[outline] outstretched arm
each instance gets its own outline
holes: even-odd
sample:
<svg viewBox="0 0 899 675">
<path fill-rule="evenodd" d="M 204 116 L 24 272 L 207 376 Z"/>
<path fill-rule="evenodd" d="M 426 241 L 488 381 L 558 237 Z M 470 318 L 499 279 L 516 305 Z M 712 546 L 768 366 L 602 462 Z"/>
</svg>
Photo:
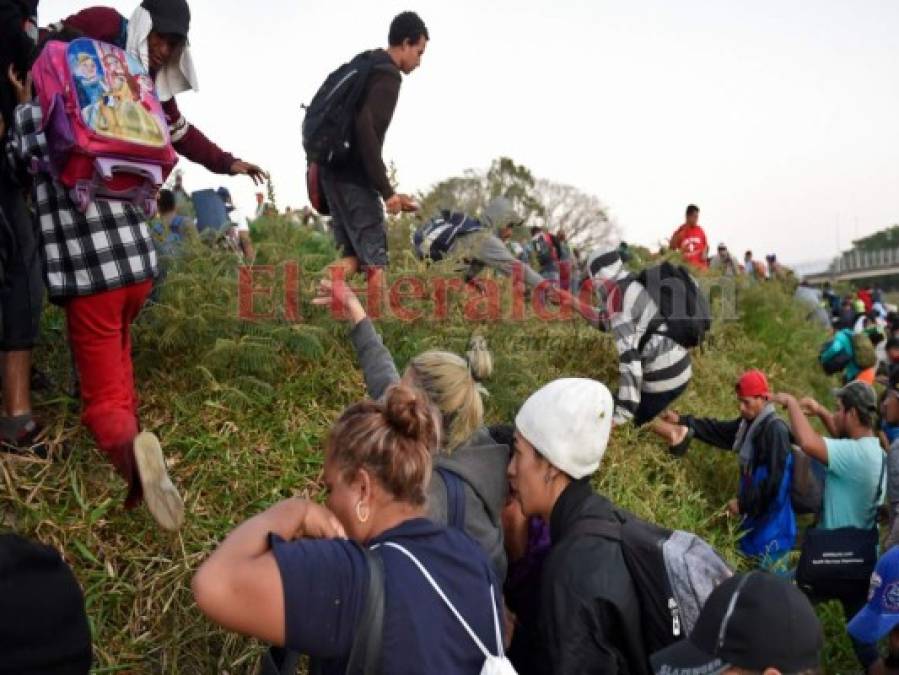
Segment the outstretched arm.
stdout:
<svg viewBox="0 0 899 675">
<path fill-rule="evenodd" d="M 799 401 L 800 407 L 805 415 L 818 417 L 827 430 L 832 437 L 837 437 L 839 434 L 837 430 L 833 416 L 825 407 L 812 398 L 806 397 Z"/>
<path fill-rule="evenodd" d="M 350 337 L 354 347 L 364 375 L 368 395 L 374 399 L 379 399 L 390 385 L 399 381 L 400 377 L 392 357 L 356 295 L 344 280 L 336 280 L 322 279 L 318 297 L 313 300 L 313 304 L 330 306 L 334 313 L 347 319 L 351 325 Z"/>
<path fill-rule="evenodd" d="M 174 97 L 163 103 L 163 107 L 169 126 L 172 142 L 176 151 L 188 159 L 203 166 L 213 173 L 230 175 L 237 174 L 247 175 L 257 184 L 262 184 L 267 176 L 263 170 L 254 164 L 241 160 L 226 152 L 210 140 L 196 127 L 187 121 L 178 108 Z"/>
<path fill-rule="evenodd" d="M 805 453 L 809 456 L 825 465 L 829 465 L 827 448 L 824 438 L 814 430 L 803 412 L 802 408 L 796 398 L 788 394 L 780 393 L 774 395 L 772 400 L 783 407 L 787 411 L 793 436 L 796 442 Z"/>
</svg>

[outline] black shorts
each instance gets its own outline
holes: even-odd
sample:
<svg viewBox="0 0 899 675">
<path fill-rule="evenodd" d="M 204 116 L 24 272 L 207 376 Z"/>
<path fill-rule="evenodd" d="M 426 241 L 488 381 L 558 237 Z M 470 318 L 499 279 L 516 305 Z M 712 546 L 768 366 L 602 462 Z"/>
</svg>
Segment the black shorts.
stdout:
<svg viewBox="0 0 899 675">
<path fill-rule="evenodd" d="M 345 256 L 353 256 L 357 258 L 361 268 L 374 267 L 386 267 L 388 263 L 386 226 L 383 206 L 378 192 L 372 188 L 347 179 L 332 171 L 322 167 L 322 185 L 331 213 L 331 225 L 336 245 Z"/>
<path fill-rule="evenodd" d="M 0 205 L 9 223 L 12 233 L 12 240 L 5 243 L 7 250 L 6 282 L 0 293 L 0 320 L 2 324 L 2 337 L 0 341 L 0 351 L 23 351 L 32 349 L 38 337 L 42 310 L 44 287 L 39 247 L 39 239 L 33 219 L 18 188 L 0 177 Z"/>
<path fill-rule="evenodd" d="M 651 421 L 664 411 L 686 390 L 687 383 L 668 392 L 660 393 L 653 393 L 641 392 L 641 400 L 634 417 L 634 426 L 641 426 Z"/>
</svg>

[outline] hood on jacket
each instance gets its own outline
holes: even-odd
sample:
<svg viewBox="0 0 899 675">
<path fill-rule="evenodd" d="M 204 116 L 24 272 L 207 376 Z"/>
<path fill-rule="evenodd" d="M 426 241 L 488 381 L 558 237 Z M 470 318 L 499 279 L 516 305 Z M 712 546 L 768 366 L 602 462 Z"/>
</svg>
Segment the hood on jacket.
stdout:
<svg viewBox="0 0 899 675">
<path fill-rule="evenodd" d="M 453 451 L 451 455 L 438 455 L 437 464 L 455 472 L 467 482 L 486 506 L 491 520 L 498 522 L 505 503 L 508 490 L 507 469 L 510 457 L 510 450 L 508 445 L 497 443 L 491 436 L 487 428 L 483 427 L 475 432 L 470 439 Z"/>
<path fill-rule="evenodd" d="M 513 204 L 508 198 L 500 196 L 491 200 L 484 209 L 482 213 L 481 220 L 495 231 L 499 231 L 508 226 L 515 226 L 523 223 L 523 218 L 515 208 Z"/>
<path fill-rule="evenodd" d="M 198 91 L 198 81 L 189 42 L 185 41 L 178 54 L 171 59 L 168 64 L 155 74 L 155 84 L 160 101 L 164 103 L 180 93 L 191 90 Z M 148 39 L 150 33 L 154 28 L 153 17 L 150 12 L 142 6 L 138 6 L 129 19 L 127 28 L 126 51 L 137 57 L 148 71 L 150 67 Z"/>
</svg>

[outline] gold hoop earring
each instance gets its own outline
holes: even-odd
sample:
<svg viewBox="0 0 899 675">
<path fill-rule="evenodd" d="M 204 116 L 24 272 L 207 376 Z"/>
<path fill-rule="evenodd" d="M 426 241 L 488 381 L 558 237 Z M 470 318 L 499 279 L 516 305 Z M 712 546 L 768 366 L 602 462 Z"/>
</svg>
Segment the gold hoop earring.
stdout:
<svg viewBox="0 0 899 675">
<path fill-rule="evenodd" d="M 361 502 L 357 502 L 355 509 L 356 515 L 360 523 L 366 523 L 370 516 L 370 513 L 367 509 L 363 518 L 361 508 L 364 504 L 360 501 Z"/>
</svg>

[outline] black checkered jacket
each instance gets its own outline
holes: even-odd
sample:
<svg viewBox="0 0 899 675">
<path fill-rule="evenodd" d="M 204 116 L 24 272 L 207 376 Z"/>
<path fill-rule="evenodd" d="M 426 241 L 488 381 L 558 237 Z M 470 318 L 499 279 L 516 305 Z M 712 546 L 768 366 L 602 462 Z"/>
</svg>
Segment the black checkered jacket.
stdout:
<svg viewBox="0 0 899 675">
<path fill-rule="evenodd" d="M 33 204 L 39 223 L 44 274 L 50 300 L 59 302 L 71 297 L 92 295 L 153 279 L 157 273 L 156 251 L 143 212 L 128 202 L 96 198 L 83 213 L 76 208 L 69 198 L 67 189 L 46 172 L 38 171 L 34 176 L 32 192 Z M 42 116 L 40 107 L 36 102 L 17 106 L 7 142 L 7 157 L 14 171 L 20 172 L 32 166 L 32 160 L 44 161 L 47 156 L 47 143 L 41 128 Z"/>
</svg>

